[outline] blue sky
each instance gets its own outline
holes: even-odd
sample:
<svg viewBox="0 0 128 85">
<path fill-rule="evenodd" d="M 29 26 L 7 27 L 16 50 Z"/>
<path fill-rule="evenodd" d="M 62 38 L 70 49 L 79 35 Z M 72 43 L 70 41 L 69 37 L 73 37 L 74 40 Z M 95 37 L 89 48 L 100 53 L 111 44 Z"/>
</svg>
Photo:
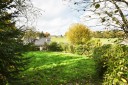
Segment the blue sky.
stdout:
<svg viewBox="0 0 128 85">
<path fill-rule="evenodd" d="M 77 10 L 73 10 L 75 9 L 69 6 L 72 6 L 68 4 L 69 3 L 64 2 L 61 0 L 32 0 L 32 4 L 33 3 L 35 7 L 42 9 L 45 12 L 42 12 L 42 14 L 37 20 L 37 22 L 35 26 L 38 31 L 48 32 L 52 35 L 59 35 L 63 34 L 61 35 L 65 34 L 66 31 L 68 31 L 69 26 L 74 23 L 83 23 L 87 25 L 88 26 L 92 25 L 93 24 L 95 25 L 97 22 L 97 20 L 94 20 L 90 22 L 85 22 L 83 17 L 85 17 L 82 15 L 89 14 L 89 12 L 84 12 L 86 13 L 75 11 Z M 95 30 L 94 27 L 91 27 L 92 30 Z"/>
</svg>

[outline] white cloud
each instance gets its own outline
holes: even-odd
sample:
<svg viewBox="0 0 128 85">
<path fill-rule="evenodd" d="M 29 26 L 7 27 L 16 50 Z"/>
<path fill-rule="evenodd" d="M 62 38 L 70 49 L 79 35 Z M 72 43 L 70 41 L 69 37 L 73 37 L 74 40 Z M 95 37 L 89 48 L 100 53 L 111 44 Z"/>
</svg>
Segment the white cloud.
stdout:
<svg viewBox="0 0 128 85">
<path fill-rule="evenodd" d="M 40 16 L 36 25 L 36 28 L 40 31 L 49 32 L 53 35 L 57 35 L 64 34 L 67 30 L 69 26 L 73 23 L 74 23 L 78 22 L 79 14 L 76 15 L 74 11 L 75 10 L 73 10 L 64 3 L 63 4 L 62 0 L 32 0 L 35 7 L 39 8 L 45 11 L 44 13 L 43 11 L 41 18 Z"/>
<path fill-rule="evenodd" d="M 110 12 L 113 13 L 113 16 L 117 18 L 117 19 L 121 21 L 121 16 L 120 18 L 119 13 L 114 14 L 115 11 L 116 9 L 115 5 L 108 1 L 109 2 L 101 2 L 100 5 L 100 9 L 99 7 L 96 11 L 95 9 L 95 12 L 90 11 L 86 11 L 83 13 L 84 14 L 80 16 L 80 21 L 91 28 L 93 30 L 106 30 L 103 28 L 107 28 L 107 30 L 110 29 L 119 29 L 117 28 L 121 29 L 119 28 L 120 26 L 116 24 L 115 23 L 110 17 L 109 18 L 107 14 L 105 14 L 105 12 L 106 10 L 109 14 Z M 125 8 L 127 8 L 126 5 L 127 4 L 121 3 L 117 3 L 118 5 L 122 10 L 124 14 L 127 14 L 128 9 Z M 107 22 L 101 23 L 101 16 L 102 18 L 104 17 L 107 19 L 105 20 L 109 20 Z M 96 8 L 94 7 L 90 7 L 89 10 L 93 10 Z M 95 13 L 101 13 L 99 15 Z M 106 23 L 106 27 L 105 25 Z M 89 17 L 90 16 L 92 17 Z"/>
</svg>

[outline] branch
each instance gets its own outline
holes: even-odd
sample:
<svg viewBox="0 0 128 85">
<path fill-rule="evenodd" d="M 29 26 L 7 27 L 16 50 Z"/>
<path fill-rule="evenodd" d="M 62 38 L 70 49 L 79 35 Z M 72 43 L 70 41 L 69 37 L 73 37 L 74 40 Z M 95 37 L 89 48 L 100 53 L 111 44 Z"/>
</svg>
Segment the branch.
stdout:
<svg viewBox="0 0 128 85">
<path fill-rule="evenodd" d="M 128 20 L 127 20 L 119 6 L 116 4 L 115 0 L 112 0 L 112 2 L 118 10 L 124 24 L 123 23 L 122 28 L 126 34 L 127 32 L 128 34 Z"/>
</svg>

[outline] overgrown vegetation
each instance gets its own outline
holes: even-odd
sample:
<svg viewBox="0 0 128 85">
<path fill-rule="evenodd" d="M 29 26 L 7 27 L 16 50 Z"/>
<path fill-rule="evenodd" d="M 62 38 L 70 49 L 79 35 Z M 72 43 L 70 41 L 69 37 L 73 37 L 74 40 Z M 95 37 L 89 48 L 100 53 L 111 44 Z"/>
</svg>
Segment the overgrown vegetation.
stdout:
<svg viewBox="0 0 128 85">
<path fill-rule="evenodd" d="M 104 45 L 101 47 L 99 47 L 94 50 L 93 59 L 94 57 L 94 59 L 97 63 L 99 67 L 98 69 L 100 74 L 102 75 L 100 75 L 103 79 L 103 85 L 112 85 L 110 84 L 117 85 L 127 85 L 128 83 L 128 46 L 122 45 Z"/>
</svg>

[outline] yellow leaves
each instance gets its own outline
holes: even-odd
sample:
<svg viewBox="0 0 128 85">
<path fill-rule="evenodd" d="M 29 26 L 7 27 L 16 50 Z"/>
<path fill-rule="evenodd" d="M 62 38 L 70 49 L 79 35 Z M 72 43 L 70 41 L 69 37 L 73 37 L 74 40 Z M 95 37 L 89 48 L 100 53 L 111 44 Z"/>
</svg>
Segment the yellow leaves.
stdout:
<svg viewBox="0 0 128 85">
<path fill-rule="evenodd" d="M 114 78 L 113 83 L 114 85 L 116 85 L 118 82 L 120 85 L 125 85 L 124 83 L 127 83 L 127 80 L 123 78 L 121 78 L 121 81 L 118 78 Z M 122 82 L 121 82 L 122 81 Z"/>
<path fill-rule="evenodd" d="M 69 41 L 71 41 L 72 44 L 82 44 L 88 41 L 91 37 L 91 31 L 88 29 L 89 28 L 84 25 L 79 23 L 75 23 L 77 24 L 73 24 L 70 28 L 69 26 L 69 30 L 66 34 Z"/>
<path fill-rule="evenodd" d="M 125 83 L 127 83 L 126 79 L 122 78 L 120 79 Z"/>
</svg>

